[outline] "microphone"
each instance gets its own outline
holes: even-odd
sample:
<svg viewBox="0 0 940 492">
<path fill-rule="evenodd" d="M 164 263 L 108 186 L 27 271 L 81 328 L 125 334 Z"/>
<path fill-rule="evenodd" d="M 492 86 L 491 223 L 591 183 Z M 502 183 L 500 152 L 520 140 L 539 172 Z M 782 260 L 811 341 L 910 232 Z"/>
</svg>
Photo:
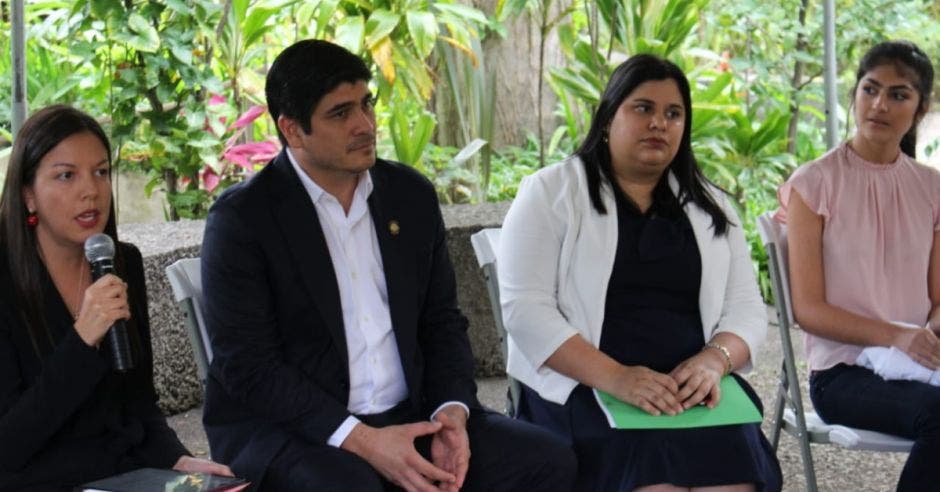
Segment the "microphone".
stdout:
<svg viewBox="0 0 940 492">
<path fill-rule="evenodd" d="M 114 273 L 114 265 L 113 260 L 115 252 L 115 246 L 111 237 L 103 233 L 98 233 L 89 237 L 84 243 L 85 256 L 91 266 L 93 282 L 105 275 Z M 118 372 L 126 372 L 134 367 L 134 363 L 126 326 L 124 319 L 117 319 L 106 334 L 106 344 L 110 348 L 114 370 Z"/>
</svg>

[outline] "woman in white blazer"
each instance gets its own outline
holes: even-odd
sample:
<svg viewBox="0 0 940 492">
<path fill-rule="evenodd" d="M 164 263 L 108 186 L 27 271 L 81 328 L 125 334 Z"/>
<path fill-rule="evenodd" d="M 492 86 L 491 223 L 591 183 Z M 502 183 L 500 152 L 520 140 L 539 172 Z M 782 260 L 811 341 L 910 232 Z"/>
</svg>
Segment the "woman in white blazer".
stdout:
<svg viewBox="0 0 940 492">
<path fill-rule="evenodd" d="M 739 219 L 725 194 L 701 174 L 690 145 L 692 110 L 688 80 L 673 63 L 650 55 L 636 55 L 617 68 L 606 88 L 587 136 L 574 156 L 525 178 L 504 223 L 498 256 L 500 290 L 504 321 L 509 334 L 508 373 L 523 384 L 518 416 L 549 428 L 571 442 L 579 458 L 578 490 L 693 490 L 706 486 L 728 491 L 780 490 L 780 466 L 757 424 L 674 430 L 612 430 L 590 390 L 597 388 L 655 415 L 680 413 L 699 403 L 713 408 L 721 398 L 719 382 L 723 375 L 749 369 L 768 324 Z M 737 379 L 760 408 L 759 400 L 743 379 Z"/>
</svg>

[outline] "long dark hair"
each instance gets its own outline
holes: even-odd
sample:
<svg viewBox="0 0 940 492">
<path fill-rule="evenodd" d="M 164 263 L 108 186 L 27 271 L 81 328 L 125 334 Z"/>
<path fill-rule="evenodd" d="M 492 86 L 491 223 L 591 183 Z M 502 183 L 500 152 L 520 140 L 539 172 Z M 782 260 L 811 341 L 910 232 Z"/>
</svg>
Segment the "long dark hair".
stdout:
<svg viewBox="0 0 940 492">
<path fill-rule="evenodd" d="M 589 195 L 595 209 L 601 214 L 606 214 L 606 208 L 601 197 L 601 189 L 605 183 L 615 188 L 616 182 L 613 172 L 609 146 L 605 139 L 606 130 L 609 126 L 622 102 L 641 84 L 648 81 L 670 79 L 676 82 L 685 107 L 684 128 L 677 153 L 667 169 L 675 175 L 680 187 L 675 197 L 681 205 L 692 202 L 707 212 L 712 218 L 712 223 L 716 236 L 726 234 L 729 220 L 708 189 L 708 185 L 715 186 L 701 172 L 691 147 L 692 106 L 689 82 L 681 69 L 670 61 L 652 55 L 643 54 L 633 56 L 616 68 L 604 91 L 585 140 L 575 153 L 581 158 L 586 171 Z M 668 191 L 668 172 L 664 172 L 654 192 Z"/>
<path fill-rule="evenodd" d="M 111 146 L 105 133 L 97 121 L 89 115 L 66 105 L 53 105 L 39 110 L 26 120 L 14 139 L 0 203 L 0 246 L 5 251 L 19 313 L 28 330 L 38 356 L 53 347 L 55 342 L 46 325 L 42 308 L 44 294 L 41 282 L 43 265 L 34 228 L 27 225 L 26 219 L 28 214 L 23 194 L 24 188 L 34 185 L 37 169 L 43 157 L 66 138 L 79 133 L 88 132 L 97 137 L 107 151 L 109 168 L 111 163 Z M 112 200 L 104 231 L 117 243 L 116 215 Z M 124 262 L 117 247 L 115 266 L 119 273 L 123 273 Z"/>
<path fill-rule="evenodd" d="M 917 127 L 919 122 L 919 118 L 925 114 L 929 105 L 934 82 L 934 69 L 930 60 L 924 52 L 914 43 L 904 40 L 896 40 L 882 42 L 870 48 L 862 58 L 856 73 L 856 80 L 852 90 L 852 103 L 853 105 L 858 84 L 867 73 L 877 67 L 885 65 L 893 65 L 899 73 L 909 77 L 920 97 L 918 110 L 910 129 L 902 138 L 900 145 L 901 151 L 912 158 L 916 158 Z"/>
</svg>

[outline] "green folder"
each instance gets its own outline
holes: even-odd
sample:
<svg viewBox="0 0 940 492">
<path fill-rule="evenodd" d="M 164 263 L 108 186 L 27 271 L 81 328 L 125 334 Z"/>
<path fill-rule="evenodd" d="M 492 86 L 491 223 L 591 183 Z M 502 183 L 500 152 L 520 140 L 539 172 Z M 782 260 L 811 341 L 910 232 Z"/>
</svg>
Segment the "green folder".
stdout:
<svg viewBox="0 0 940 492">
<path fill-rule="evenodd" d="M 655 417 L 638 407 L 625 403 L 606 393 L 595 389 L 595 395 L 612 428 L 623 429 L 667 429 L 690 428 L 762 422 L 762 416 L 735 378 L 726 375 L 720 382 L 721 398 L 714 410 L 700 404 L 674 416 L 663 414 Z"/>
</svg>

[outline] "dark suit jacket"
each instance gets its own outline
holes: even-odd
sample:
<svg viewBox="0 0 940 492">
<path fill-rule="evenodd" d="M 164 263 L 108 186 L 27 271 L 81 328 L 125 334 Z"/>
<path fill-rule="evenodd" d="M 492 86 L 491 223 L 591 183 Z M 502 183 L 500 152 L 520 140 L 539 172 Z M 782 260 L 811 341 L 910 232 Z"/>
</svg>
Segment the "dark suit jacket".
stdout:
<svg viewBox="0 0 940 492">
<path fill-rule="evenodd" d="M 42 306 L 48 330 L 55 347 L 38 357 L 28 332 L 19 315 L 5 252 L 0 253 L 0 491 L 32 489 L 46 491 L 71 488 L 82 483 L 142 467 L 171 468 L 186 451 L 156 405 L 157 398 L 152 379 L 152 359 L 143 264 L 140 252 L 132 245 L 119 243 L 125 266 L 122 276 L 127 283 L 131 310 L 139 338 L 134 369 L 123 374 L 113 373 L 107 350 L 97 350 L 86 345 L 74 330 L 72 318 L 45 269 L 41 272 Z"/>
<path fill-rule="evenodd" d="M 201 253 L 206 321 L 214 350 L 206 391 L 204 421 L 214 460 L 230 464 L 236 472 L 259 484 L 267 465 L 289 437 L 323 445 L 349 414 L 346 408 L 349 389 L 348 357 L 338 288 L 329 252 L 314 206 L 284 151 L 253 178 L 224 192 L 210 210 Z M 377 234 L 387 285 L 390 313 L 408 389 L 408 400 L 416 414 L 428 415 L 443 402 L 457 400 L 477 408 L 473 359 L 466 333 L 467 321 L 457 308 L 455 280 L 445 241 L 445 230 L 433 185 L 411 168 L 379 159 L 370 171 L 375 188 L 367 201 Z"/>
</svg>

